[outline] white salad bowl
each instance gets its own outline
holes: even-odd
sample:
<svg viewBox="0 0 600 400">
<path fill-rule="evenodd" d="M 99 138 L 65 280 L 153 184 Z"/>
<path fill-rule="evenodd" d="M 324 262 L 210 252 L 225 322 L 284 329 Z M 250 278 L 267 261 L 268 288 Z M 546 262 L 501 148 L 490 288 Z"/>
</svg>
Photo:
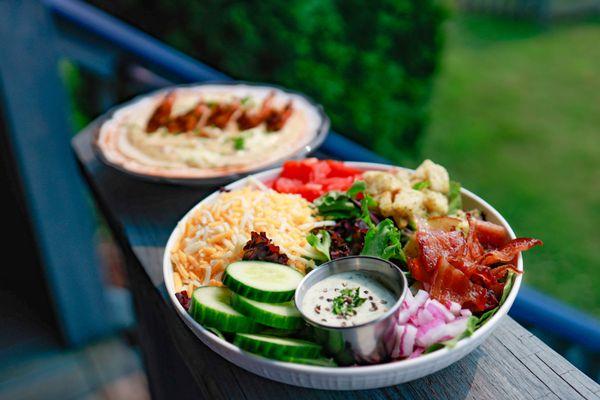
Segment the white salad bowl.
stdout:
<svg viewBox="0 0 600 400">
<path fill-rule="evenodd" d="M 498 325 L 500 321 L 509 311 L 518 293 L 522 280 L 522 274 L 517 275 L 510 293 L 495 315 L 469 337 L 462 339 L 452 348 L 446 348 L 411 359 L 374 365 L 355 367 L 322 367 L 275 361 L 246 352 L 213 334 L 194 320 L 181 305 L 175 296 L 172 264 L 170 258 L 171 249 L 175 246 L 183 232 L 187 219 L 203 204 L 215 201 L 220 192 L 215 192 L 194 206 L 179 222 L 172 233 L 166 245 L 163 261 L 163 269 L 165 284 L 174 308 L 185 323 L 203 343 L 224 358 L 240 367 L 263 377 L 285 383 L 309 388 L 333 390 L 361 390 L 395 385 L 414 380 L 438 371 L 461 359 L 482 343 Z M 488 220 L 506 228 L 512 240 L 515 234 L 505 219 L 492 206 L 476 195 L 465 189 L 461 189 L 464 209 L 477 208 L 483 212 Z M 239 180 L 228 185 L 226 189 L 234 189 L 243 187 L 252 179 L 265 182 L 276 178 L 282 168 L 275 168 Z M 346 162 L 347 165 L 364 170 L 388 170 L 396 167 L 383 164 L 356 162 Z M 517 268 L 519 272 L 523 270 L 522 256 L 518 255 Z"/>
</svg>

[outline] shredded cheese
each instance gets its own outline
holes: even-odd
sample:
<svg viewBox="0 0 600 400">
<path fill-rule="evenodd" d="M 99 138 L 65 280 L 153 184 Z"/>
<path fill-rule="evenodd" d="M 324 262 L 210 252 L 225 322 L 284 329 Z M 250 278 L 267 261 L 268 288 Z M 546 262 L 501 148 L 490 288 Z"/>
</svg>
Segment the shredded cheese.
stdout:
<svg viewBox="0 0 600 400">
<path fill-rule="evenodd" d="M 188 218 L 181 237 L 171 253 L 171 260 L 173 264 L 175 291 L 187 290 L 188 296 L 198 287 L 204 285 L 220 285 L 224 269 L 230 263 L 241 259 L 244 245 L 249 241 L 251 231 L 263 232 L 289 257 L 291 266 L 303 272 L 310 262 L 303 257 L 311 253 L 306 237 L 310 231 L 316 227 L 329 225 L 323 221 L 318 221 L 313 215 L 314 211 L 309 202 L 298 195 L 278 193 L 253 180 L 250 185 L 240 189 L 221 193 L 213 203 L 203 205 Z"/>
</svg>

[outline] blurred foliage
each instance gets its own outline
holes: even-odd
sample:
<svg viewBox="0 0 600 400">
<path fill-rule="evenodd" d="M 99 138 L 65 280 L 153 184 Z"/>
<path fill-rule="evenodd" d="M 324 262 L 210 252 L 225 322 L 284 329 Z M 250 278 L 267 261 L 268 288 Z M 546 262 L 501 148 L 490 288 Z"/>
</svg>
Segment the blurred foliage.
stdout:
<svg viewBox="0 0 600 400">
<path fill-rule="evenodd" d="M 426 123 L 432 83 L 443 42 L 442 25 L 447 16 L 447 4 L 437 0 L 380 0 L 366 3 L 353 0 L 226 1 L 210 0 L 130 0 L 118 2 L 95 0 L 96 4 L 191 55 L 239 79 L 277 83 L 306 93 L 322 104 L 332 119 L 334 128 L 385 155 L 398 159 L 398 151 L 410 155 Z"/>
<path fill-rule="evenodd" d="M 91 122 L 91 116 L 93 112 L 84 100 L 90 96 L 85 96 L 86 87 L 86 83 L 84 79 L 80 68 L 75 64 L 68 60 L 64 59 L 59 62 L 59 72 L 68 94 L 71 113 L 70 115 L 73 132 L 78 132 Z"/>
<path fill-rule="evenodd" d="M 540 27 L 529 23 L 477 16 L 459 16 L 448 24 L 448 40 L 432 103 L 431 121 L 420 145 L 422 154 L 443 164 L 463 186 L 481 195 L 504 215 L 518 235 L 541 238 L 546 245 L 524 253 L 526 282 L 600 318 L 600 229 L 600 44 L 600 20 Z"/>
</svg>

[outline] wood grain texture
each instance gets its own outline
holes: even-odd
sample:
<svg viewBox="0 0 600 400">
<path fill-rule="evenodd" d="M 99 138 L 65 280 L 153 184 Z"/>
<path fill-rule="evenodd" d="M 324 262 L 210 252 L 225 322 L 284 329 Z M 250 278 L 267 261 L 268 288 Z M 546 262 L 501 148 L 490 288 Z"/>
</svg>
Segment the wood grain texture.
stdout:
<svg viewBox="0 0 600 400">
<path fill-rule="evenodd" d="M 265 379 L 250 373 L 228 362 L 202 344 L 178 317 L 167 299 L 162 277 L 162 263 L 163 247 L 176 223 L 185 212 L 214 189 L 190 188 L 147 183 L 134 180 L 101 164 L 92 151 L 91 140 L 97 122 L 74 138 L 73 145 L 83 171 L 103 212 L 128 258 L 128 270 L 132 283 L 138 316 L 145 337 L 142 343 L 153 393 L 156 398 L 167 398 L 177 392 L 178 398 L 191 398 L 195 396 L 210 399 L 300 398 L 333 399 L 599 399 L 600 393 L 599 386 L 509 317 L 505 318 L 495 332 L 484 344 L 462 360 L 439 372 L 413 382 L 381 389 L 349 392 L 321 391 L 290 386 Z M 182 391 L 181 386 L 191 378 L 195 384 Z M 164 371 L 168 364 L 169 371 L 166 378 Z M 173 379 L 183 381 L 175 385 Z"/>
</svg>

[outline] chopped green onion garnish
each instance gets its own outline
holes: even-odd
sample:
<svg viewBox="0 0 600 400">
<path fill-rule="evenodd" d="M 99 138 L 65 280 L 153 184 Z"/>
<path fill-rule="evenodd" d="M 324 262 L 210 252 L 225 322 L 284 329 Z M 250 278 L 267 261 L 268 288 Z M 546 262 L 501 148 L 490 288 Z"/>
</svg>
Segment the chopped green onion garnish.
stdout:
<svg viewBox="0 0 600 400">
<path fill-rule="evenodd" d="M 233 138 L 233 143 L 235 151 L 236 150 L 243 150 L 245 147 L 245 138 L 240 136 L 241 137 L 237 137 Z"/>
<path fill-rule="evenodd" d="M 335 315 L 339 315 L 345 317 L 356 314 L 355 308 L 356 308 L 363 304 L 367 299 L 359 297 L 359 292 L 360 288 L 357 287 L 353 289 L 348 288 L 340 290 L 340 295 L 333 299 L 332 311 Z"/>
</svg>

